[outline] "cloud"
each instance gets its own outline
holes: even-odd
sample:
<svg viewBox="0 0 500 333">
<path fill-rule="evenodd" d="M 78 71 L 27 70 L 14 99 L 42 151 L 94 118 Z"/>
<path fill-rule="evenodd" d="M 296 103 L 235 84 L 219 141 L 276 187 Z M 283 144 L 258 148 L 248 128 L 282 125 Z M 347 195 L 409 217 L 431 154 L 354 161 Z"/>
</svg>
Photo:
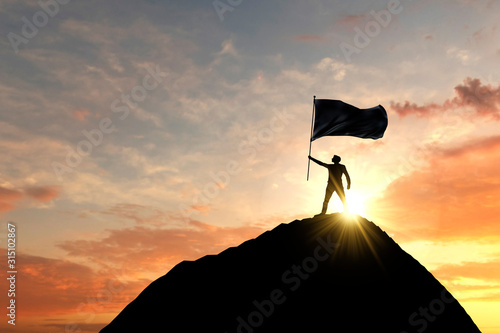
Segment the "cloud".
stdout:
<svg viewBox="0 0 500 333">
<path fill-rule="evenodd" d="M 410 239 L 453 239 L 460 238 L 464 239 L 491 235 L 500 233 L 500 226 L 497 221 L 500 214 L 500 206 L 497 199 L 500 195 L 500 178 L 496 161 L 500 160 L 500 136 L 479 138 L 461 146 L 431 148 L 422 156 L 428 163 L 428 167 L 423 167 L 393 181 L 386 189 L 382 197 L 372 199 L 372 209 L 394 229 L 397 240 Z"/>
<path fill-rule="evenodd" d="M 351 30 L 365 22 L 367 17 L 365 14 L 361 14 L 357 15 L 349 14 L 351 15 L 344 15 L 334 23 L 334 30 L 339 28 L 347 30 Z"/>
<path fill-rule="evenodd" d="M 459 278 L 468 278 L 482 280 L 488 283 L 498 285 L 495 287 L 500 288 L 500 259 L 483 262 L 464 262 L 460 264 L 447 264 L 439 266 L 438 268 L 433 270 L 433 274 L 440 279 L 449 280 L 455 280 Z"/>
<path fill-rule="evenodd" d="M 454 104 L 459 105 L 470 106 L 474 108 L 479 116 L 487 116 L 492 115 L 496 120 L 500 119 L 499 109 L 500 103 L 500 85 L 495 88 L 490 85 L 483 85 L 479 79 L 467 78 L 462 85 L 455 86 L 455 90 L 458 96 L 452 100 Z"/>
<path fill-rule="evenodd" d="M 211 208 L 210 206 L 206 205 L 191 205 L 190 208 L 195 211 L 202 212 L 206 212 L 210 210 Z"/>
<path fill-rule="evenodd" d="M 0 212 L 5 212 L 14 209 L 14 207 L 13 203 L 19 201 L 23 196 L 22 192 L 18 191 L 19 190 L 10 189 L 3 187 L 0 186 Z"/>
<path fill-rule="evenodd" d="M 0 187 L 0 200 L 4 200 L 11 201 L 19 200 L 22 197 L 22 193 L 20 191 L 6 188 L 4 187 Z"/>
<path fill-rule="evenodd" d="M 443 104 L 430 103 L 419 106 L 417 103 L 406 101 L 403 103 L 398 102 L 396 103 L 391 101 L 391 107 L 401 118 L 413 114 L 419 117 L 432 117 L 443 112 L 451 112 L 458 108 L 470 108 L 473 112 L 472 116 L 486 117 L 490 117 L 496 120 L 500 120 L 500 85 L 494 87 L 489 84 L 483 84 L 480 79 L 467 77 L 463 83 L 458 85 L 454 88 L 456 96 L 451 99 L 447 99 Z"/>
<path fill-rule="evenodd" d="M 127 279 L 119 265 L 113 269 L 95 269 L 85 264 L 59 259 L 50 258 L 16 252 L 16 260 L 22 264 L 22 269 L 17 276 L 16 302 L 19 306 L 19 312 L 24 319 L 16 324 L 16 332 L 53 332 L 55 328 L 63 330 L 68 324 L 72 324 L 83 332 L 94 332 L 103 327 L 102 321 L 109 322 L 108 314 L 115 314 L 119 312 L 141 292 L 151 281 L 143 278 Z M 9 290 L 6 278 L 0 280 L 0 289 Z M 6 252 L 5 248 L 0 248 L 1 252 Z M 4 326 L 0 324 L 3 331 Z"/>
<path fill-rule="evenodd" d="M 432 274 L 438 279 L 448 285 L 454 290 L 464 292 L 461 300 L 476 301 L 500 301 L 500 260 L 497 258 L 491 260 L 478 262 L 474 261 L 466 261 L 459 264 L 444 264 L 432 270 Z"/>
<path fill-rule="evenodd" d="M 445 157 L 458 157 L 467 154 L 483 153 L 484 154 L 493 153 L 500 148 L 500 135 L 483 138 L 477 138 L 468 142 L 468 143 L 453 147 L 445 148 L 434 148 L 433 151 L 438 155 Z"/>
<path fill-rule="evenodd" d="M 16 208 L 14 204 L 24 198 L 30 198 L 35 200 L 39 202 L 45 203 L 49 202 L 55 198 L 59 195 L 59 186 L 30 186 L 23 189 L 11 189 L 0 186 L 0 212 L 4 212 L 12 210 Z"/>
<path fill-rule="evenodd" d="M 51 201 L 59 196 L 59 186 L 34 186 L 32 187 L 28 187 L 24 189 L 25 194 L 29 197 L 33 198 L 40 202 L 46 203 Z"/>
<path fill-rule="evenodd" d="M 430 115 L 433 111 L 438 110 L 443 107 L 434 103 L 430 103 L 419 107 L 416 103 L 410 103 L 408 100 L 403 103 L 395 103 L 391 101 L 391 107 L 399 116 L 404 117 L 408 115 L 414 114 L 420 117 L 426 117 Z"/>
<path fill-rule="evenodd" d="M 116 311 L 138 294 L 148 282 L 143 280 L 131 282 L 124 281 L 117 272 L 101 270 L 96 271 L 87 266 L 66 260 L 56 259 L 32 255 L 17 253 L 17 259 L 22 265 L 22 274 L 17 275 L 19 287 L 16 291 L 16 302 L 22 305 L 22 312 L 24 316 L 59 315 L 72 314 L 76 315 L 85 313 L 88 317 L 88 313 L 93 308 L 94 312 L 112 309 Z M 2 290 L 8 290 L 5 278 L 0 283 Z"/>
<path fill-rule="evenodd" d="M 131 278 L 142 276 L 154 277 L 165 273 L 175 265 L 184 260 L 195 260 L 204 255 L 218 253 L 230 246 L 234 246 L 244 241 L 257 236 L 266 229 L 254 226 L 220 227 L 194 220 L 188 220 L 184 226 L 169 229 L 156 227 L 136 226 L 127 228 L 108 230 L 108 235 L 100 239 L 83 239 L 63 242 L 57 245 L 71 256 L 80 257 L 101 264 L 106 267 L 122 265 Z"/>
<path fill-rule="evenodd" d="M 105 323 L 89 323 L 91 324 L 83 323 L 79 323 L 74 328 L 71 323 L 70 325 L 67 324 L 43 324 L 43 329 L 45 329 L 49 332 L 66 332 L 74 330 L 75 332 L 84 333 L 93 333 L 98 332 L 109 323 L 107 322 Z M 22 333 L 24 332 L 16 331 L 16 333 Z M 29 333 L 34 331 L 28 331 Z"/>
<path fill-rule="evenodd" d="M 231 55 L 235 57 L 239 57 L 240 56 L 238 52 L 235 47 L 232 39 L 227 39 L 222 42 L 221 47 L 222 47 L 220 51 L 216 53 L 217 56 L 226 55 Z"/>
<path fill-rule="evenodd" d="M 324 38 L 318 35 L 303 34 L 299 34 L 299 35 L 292 36 L 295 41 L 304 42 L 324 42 L 325 40 Z"/>
<path fill-rule="evenodd" d="M 0 212 L 6 212 L 14 209 L 16 207 L 10 203 L 2 202 L 0 202 Z"/>
<path fill-rule="evenodd" d="M 80 121 L 85 121 L 85 119 L 86 117 L 91 115 L 89 111 L 84 109 L 80 110 L 75 110 L 73 111 L 73 115 Z"/>
</svg>

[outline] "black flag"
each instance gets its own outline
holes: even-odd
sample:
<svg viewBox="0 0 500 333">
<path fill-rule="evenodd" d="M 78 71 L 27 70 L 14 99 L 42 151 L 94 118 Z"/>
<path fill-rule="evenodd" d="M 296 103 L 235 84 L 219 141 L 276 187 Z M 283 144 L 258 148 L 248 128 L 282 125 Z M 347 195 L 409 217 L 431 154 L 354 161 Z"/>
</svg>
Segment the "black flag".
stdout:
<svg viewBox="0 0 500 333">
<path fill-rule="evenodd" d="M 388 124 L 388 119 L 386 110 L 380 105 L 367 109 L 361 109 L 338 100 L 319 99 L 315 99 L 315 109 L 314 130 L 311 139 L 313 141 L 324 136 L 352 136 L 362 138 L 378 139 L 383 137 Z"/>
</svg>

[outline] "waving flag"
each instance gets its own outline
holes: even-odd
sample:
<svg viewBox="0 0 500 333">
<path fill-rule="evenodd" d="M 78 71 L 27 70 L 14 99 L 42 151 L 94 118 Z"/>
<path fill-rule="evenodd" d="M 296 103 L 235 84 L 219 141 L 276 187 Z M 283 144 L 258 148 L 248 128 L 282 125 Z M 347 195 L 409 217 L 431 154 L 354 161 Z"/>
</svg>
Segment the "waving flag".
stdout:
<svg viewBox="0 0 500 333">
<path fill-rule="evenodd" d="M 367 109 L 360 109 L 356 107 L 338 100 L 318 99 L 314 95 L 314 104 L 311 127 L 311 134 L 309 148 L 309 157 L 311 154 L 312 141 L 325 136 L 352 136 L 362 138 L 370 138 L 375 140 L 382 138 L 387 127 L 388 123 L 387 111 L 380 105 Z M 308 162 L 307 181 L 309 178 L 310 158 Z"/>
<path fill-rule="evenodd" d="M 313 141 L 324 136 L 352 136 L 362 138 L 378 139 L 383 137 L 388 124 L 388 119 L 386 111 L 381 105 L 367 109 L 360 109 L 356 107 L 338 100 L 318 99 L 314 100 L 315 105 L 314 128 L 310 141 Z"/>
</svg>

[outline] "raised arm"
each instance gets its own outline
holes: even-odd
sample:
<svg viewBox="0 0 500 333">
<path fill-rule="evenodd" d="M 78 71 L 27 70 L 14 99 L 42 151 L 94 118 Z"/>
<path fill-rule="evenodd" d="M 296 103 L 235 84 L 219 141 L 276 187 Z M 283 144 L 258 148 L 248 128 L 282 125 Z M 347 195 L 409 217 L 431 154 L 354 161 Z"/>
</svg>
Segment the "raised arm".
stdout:
<svg viewBox="0 0 500 333">
<path fill-rule="evenodd" d="M 309 159 L 313 161 L 319 165 L 325 167 L 327 167 L 327 164 L 320 161 L 316 159 L 309 155 L 309 157 L 308 155 Z"/>
<path fill-rule="evenodd" d="M 350 189 L 351 181 L 349 174 L 347 171 L 346 167 L 344 165 L 343 171 L 346 177 L 347 183 L 347 189 Z"/>
</svg>

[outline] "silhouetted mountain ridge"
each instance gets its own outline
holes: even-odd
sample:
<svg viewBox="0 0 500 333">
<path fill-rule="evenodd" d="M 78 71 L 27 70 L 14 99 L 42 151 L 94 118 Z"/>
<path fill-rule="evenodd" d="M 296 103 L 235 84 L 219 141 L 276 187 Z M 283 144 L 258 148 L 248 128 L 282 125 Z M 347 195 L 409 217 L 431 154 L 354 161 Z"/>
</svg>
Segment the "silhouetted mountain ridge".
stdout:
<svg viewBox="0 0 500 333">
<path fill-rule="evenodd" d="M 350 218 L 341 214 L 331 214 L 281 225 L 235 247 L 231 247 L 216 255 L 205 256 L 195 261 L 183 261 L 162 277 L 153 282 L 108 325 L 100 332 L 228 332 L 248 333 L 273 332 L 382 332 L 386 333 L 435 332 L 479 332 L 478 328 L 460 305 L 428 271 L 394 242 L 389 236 L 373 223 L 361 217 Z"/>
</svg>

